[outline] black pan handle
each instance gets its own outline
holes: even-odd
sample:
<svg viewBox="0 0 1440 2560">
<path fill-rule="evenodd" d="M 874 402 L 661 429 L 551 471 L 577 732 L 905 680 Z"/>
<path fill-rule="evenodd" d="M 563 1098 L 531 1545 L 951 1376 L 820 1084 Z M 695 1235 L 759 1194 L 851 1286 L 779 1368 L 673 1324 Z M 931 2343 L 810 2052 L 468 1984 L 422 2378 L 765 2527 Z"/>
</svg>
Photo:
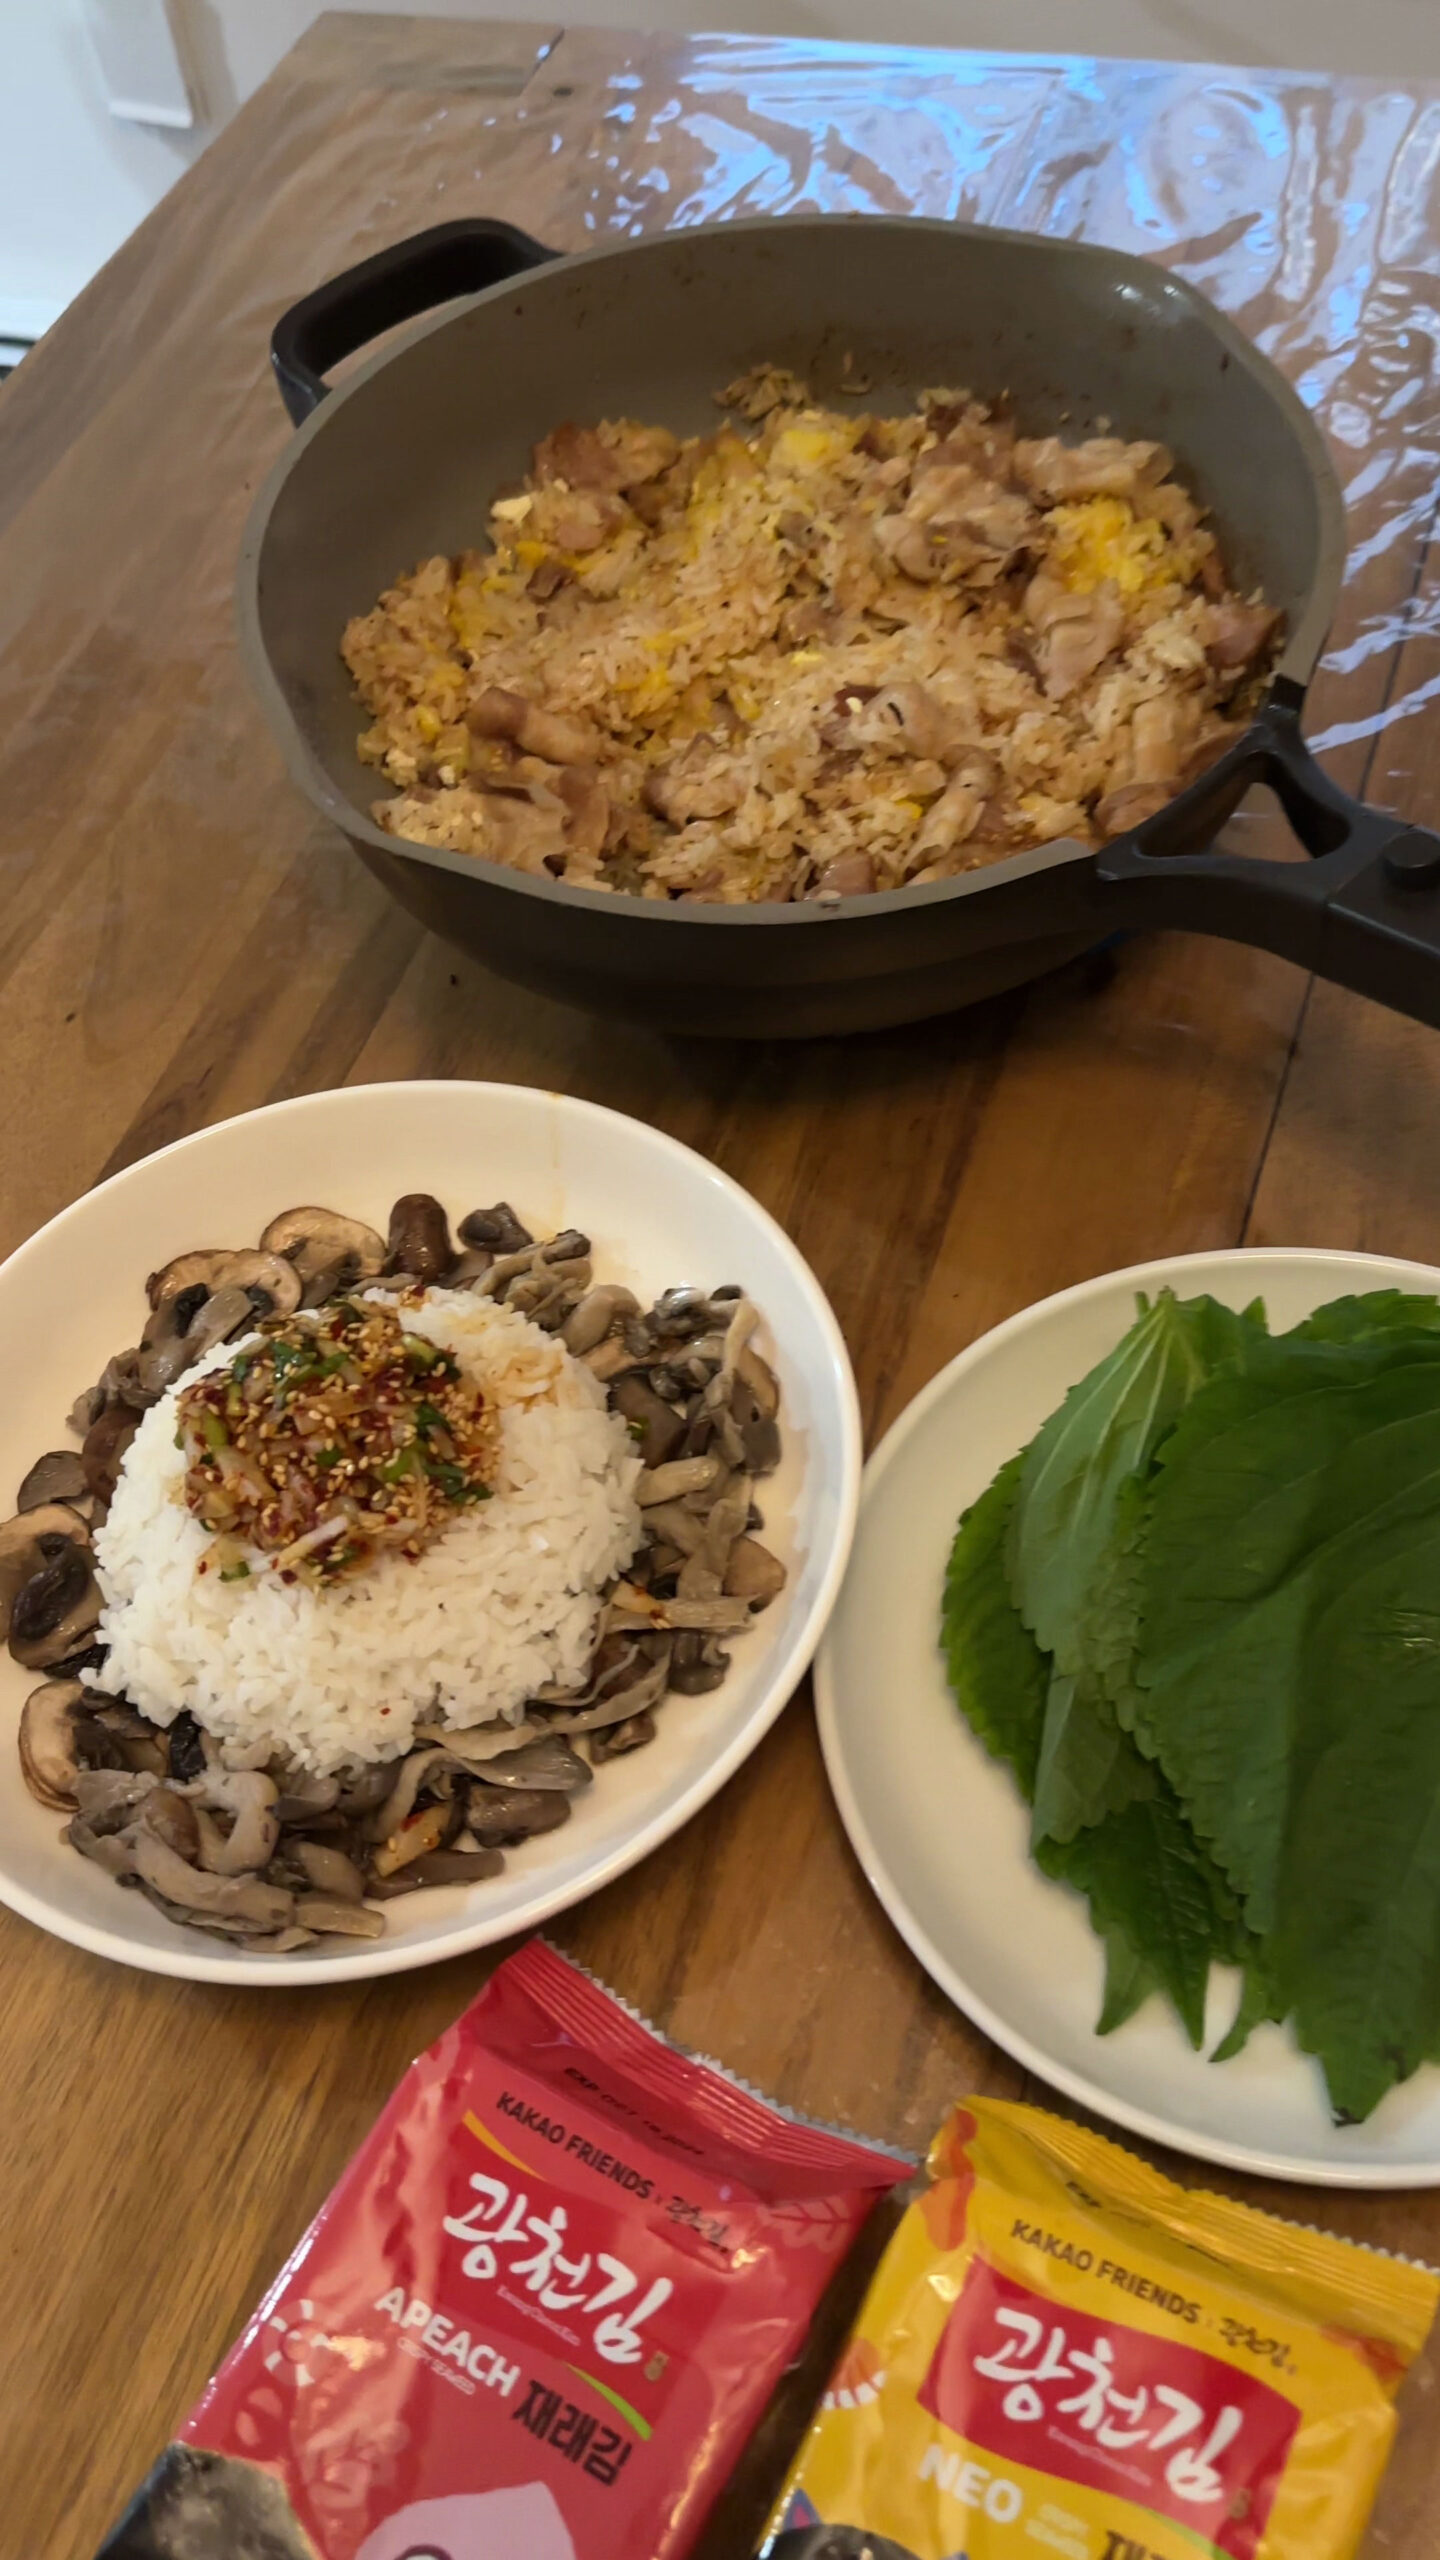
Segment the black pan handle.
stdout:
<svg viewBox="0 0 1440 2560">
<path fill-rule="evenodd" d="M 327 281 L 285 311 L 271 334 L 271 359 L 291 422 L 301 425 L 328 393 L 324 375 L 335 364 L 387 330 L 445 302 L 485 290 L 550 260 L 557 254 L 507 222 L 479 218 L 458 220 L 412 235 Z"/>
<path fill-rule="evenodd" d="M 1126 921 L 1137 926 L 1198 931 L 1257 946 L 1431 1025 L 1440 1026 L 1440 836 L 1352 799 L 1322 771 L 1300 735 L 1301 689 L 1282 680 L 1245 737 L 1177 800 L 1097 855 L 1098 877 L 1128 891 Z M 1297 838 L 1312 858 L 1306 865 L 1253 859 L 1204 851 L 1252 785 L 1263 782 L 1273 789 Z"/>
</svg>

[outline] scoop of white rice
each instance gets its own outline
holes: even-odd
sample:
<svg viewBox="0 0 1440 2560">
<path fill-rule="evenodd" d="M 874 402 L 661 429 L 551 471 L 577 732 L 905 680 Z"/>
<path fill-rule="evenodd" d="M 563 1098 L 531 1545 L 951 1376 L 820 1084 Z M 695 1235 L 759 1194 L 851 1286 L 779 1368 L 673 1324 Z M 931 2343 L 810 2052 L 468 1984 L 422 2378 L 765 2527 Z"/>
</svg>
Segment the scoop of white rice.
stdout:
<svg viewBox="0 0 1440 2560">
<path fill-rule="evenodd" d="M 105 1605 L 98 1633 L 110 1648 L 102 1683 L 163 1726 L 186 1708 L 235 1755 L 268 1747 L 317 1772 L 398 1755 L 409 1747 L 417 1720 L 467 1725 L 517 1713 L 538 1686 L 582 1679 L 595 1639 L 599 1588 L 633 1556 L 641 1533 L 634 1491 L 640 1465 L 623 1420 L 607 1411 L 602 1385 L 554 1339 L 510 1308 L 438 1288 L 405 1312 L 406 1325 L 451 1349 L 500 1411 L 502 1460 L 493 1499 L 466 1509 L 415 1562 L 390 1554 L 354 1577 L 319 1589 L 260 1568 L 235 1583 L 196 1573 L 210 1537 L 183 1505 L 184 1456 L 176 1446 L 178 1387 L 146 1415 L 129 1451 L 94 1554 Z M 190 1374 L 228 1365 L 242 1345 L 230 1343 Z"/>
</svg>

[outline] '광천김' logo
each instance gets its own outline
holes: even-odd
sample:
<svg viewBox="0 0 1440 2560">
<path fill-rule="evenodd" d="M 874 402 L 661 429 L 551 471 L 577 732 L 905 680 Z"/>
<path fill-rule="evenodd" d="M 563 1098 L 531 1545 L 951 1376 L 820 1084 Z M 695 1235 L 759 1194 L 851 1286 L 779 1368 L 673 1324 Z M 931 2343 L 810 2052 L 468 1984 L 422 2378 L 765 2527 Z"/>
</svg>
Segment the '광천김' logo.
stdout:
<svg viewBox="0 0 1440 2560">
<path fill-rule="evenodd" d="M 1186 2344 L 1054 2304 L 976 2259 L 944 2331 L 918 2398 L 934 2417 L 977 2448 L 1081 2486 L 1108 2491 L 1188 2528 L 1230 2560 L 1253 2560 L 1299 2420 L 1299 2408 L 1268 2384 Z"/>
</svg>

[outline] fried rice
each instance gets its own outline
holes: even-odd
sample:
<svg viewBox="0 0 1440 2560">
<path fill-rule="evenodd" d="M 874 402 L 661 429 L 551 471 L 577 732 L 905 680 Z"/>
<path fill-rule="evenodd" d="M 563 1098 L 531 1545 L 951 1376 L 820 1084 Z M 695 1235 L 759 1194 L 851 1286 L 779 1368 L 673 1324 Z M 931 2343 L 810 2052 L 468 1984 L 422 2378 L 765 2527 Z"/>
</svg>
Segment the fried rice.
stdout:
<svg viewBox="0 0 1440 2560">
<path fill-rule="evenodd" d="M 426 560 L 345 629 L 342 652 L 370 721 L 358 750 L 394 787 L 373 814 L 394 835 L 593 889 L 720 903 L 840 897 L 945 878 L 1062 836 L 1095 845 L 1150 816 L 1239 735 L 1272 657 L 1281 618 L 1259 597 L 1233 593 L 1213 535 L 1160 443 L 1020 437 L 1006 414 L 960 393 L 931 392 L 899 418 L 823 408 L 794 376 L 763 366 L 720 396 L 732 416 L 716 435 L 687 438 L 628 420 L 560 426 L 537 447 L 526 483 L 490 507 L 489 548 Z"/>
</svg>

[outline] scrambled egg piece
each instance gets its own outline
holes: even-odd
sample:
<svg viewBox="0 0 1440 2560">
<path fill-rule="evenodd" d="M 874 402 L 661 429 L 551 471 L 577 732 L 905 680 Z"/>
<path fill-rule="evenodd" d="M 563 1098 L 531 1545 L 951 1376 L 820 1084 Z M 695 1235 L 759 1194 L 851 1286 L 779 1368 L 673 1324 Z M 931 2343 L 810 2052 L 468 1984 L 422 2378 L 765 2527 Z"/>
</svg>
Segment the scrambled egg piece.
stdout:
<svg viewBox="0 0 1440 2560">
<path fill-rule="evenodd" d="M 1128 499 L 1097 497 L 1056 507 L 1047 515 L 1052 534 L 1052 565 L 1064 584 L 1076 592 L 1090 592 L 1109 580 L 1124 596 L 1135 596 L 1150 588 L 1174 583 L 1177 573 L 1174 553 L 1162 524 L 1154 517 L 1138 518 Z"/>
</svg>

